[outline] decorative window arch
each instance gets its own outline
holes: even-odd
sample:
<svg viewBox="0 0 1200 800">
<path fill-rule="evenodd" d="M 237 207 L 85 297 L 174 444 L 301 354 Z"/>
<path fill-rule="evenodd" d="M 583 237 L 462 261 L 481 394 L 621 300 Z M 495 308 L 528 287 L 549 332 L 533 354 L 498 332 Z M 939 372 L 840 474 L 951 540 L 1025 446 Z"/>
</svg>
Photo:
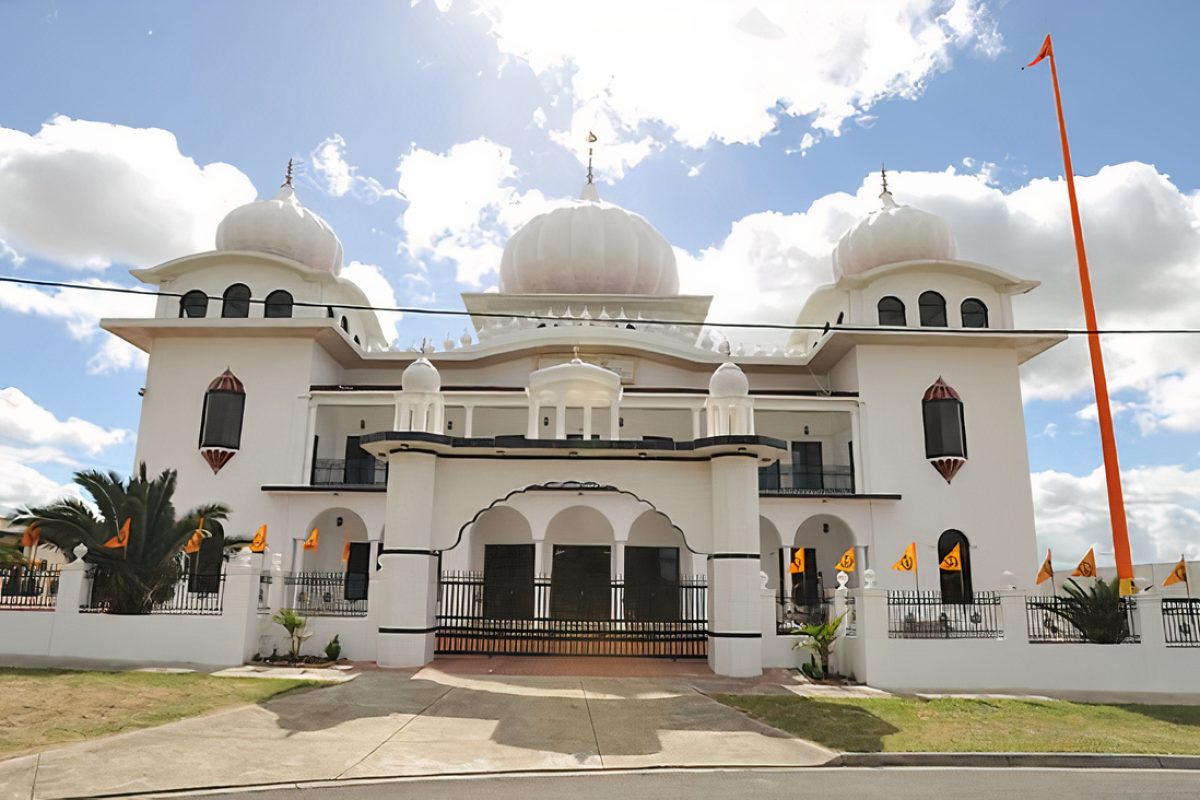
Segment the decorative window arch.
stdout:
<svg viewBox="0 0 1200 800">
<path fill-rule="evenodd" d="M 199 441 L 200 454 L 209 464 L 215 474 L 237 453 L 240 447 L 246 397 L 243 383 L 227 368 L 223 373 L 211 382 L 204 396 Z"/>
<path fill-rule="evenodd" d="M 244 284 L 239 283 L 228 286 L 223 295 L 222 311 L 221 316 L 225 318 L 249 318 L 251 291 L 249 287 Z"/>
<path fill-rule="evenodd" d="M 976 298 L 967 298 L 962 303 L 960 307 L 963 328 L 989 328 L 988 308 L 982 301 Z"/>
<path fill-rule="evenodd" d="M 924 327 L 947 327 L 948 323 L 945 298 L 936 291 L 926 291 L 919 296 L 919 307 L 920 325 Z"/>
<path fill-rule="evenodd" d="M 198 290 L 190 290 L 183 295 L 180 300 L 179 313 L 180 318 L 201 318 L 206 317 L 209 299 L 205 292 Z"/>
<path fill-rule="evenodd" d="M 969 541 L 961 531 L 950 529 L 942 533 L 938 541 L 938 558 L 939 566 L 958 545 L 960 566 L 958 570 L 939 568 L 941 599 L 943 603 L 968 604 L 973 602 L 973 593 Z"/>
<path fill-rule="evenodd" d="M 287 290 L 274 290 L 268 294 L 265 300 L 264 312 L 264 316 L 268 318 L 289 318 L 293 316 L 293 296 Z"/>
<path fill-rule="evenodd" d="M 964 406 L 957 392 L 939 377 L 926 391 L 922 400 L 922 410 L 926 458 L 938 473 L 949 483 L 967 460 L 967 446 L 965 432 Z"/>
<path fill-rule="evenodd" d="M 877 306 L 879 324 L 891 326 L 907 326 L 905 305 L 899 298 L 892 296 L 886 296 L 879 300 Z"/>
</svg>

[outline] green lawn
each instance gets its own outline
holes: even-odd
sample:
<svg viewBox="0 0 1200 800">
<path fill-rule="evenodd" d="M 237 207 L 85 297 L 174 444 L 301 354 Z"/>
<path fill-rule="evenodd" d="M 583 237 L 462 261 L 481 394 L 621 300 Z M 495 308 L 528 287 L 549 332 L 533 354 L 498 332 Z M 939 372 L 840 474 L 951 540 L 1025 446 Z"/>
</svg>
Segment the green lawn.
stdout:
<svg viewBox="0 0 1200 800">
<path fill-rule="evenodd" d="M 229 706 L 258 702 L 299 687 L 316 685 L 308 681 L 274 679 L 222 678 L 196 673 L 172 674 L 141 672 L 98 672 L 0 668 L 0 757 L 15 752 L 158 725 Z"/>
<path fill-rule="evenodd" d="M 1200 754 L 1200 706 L 1098 705 L 1067 702 L 1008 699 L 936 699 L 902 698 L 858 699 L 813 699 L 790 696 L 713 695 L 714 699 L 737 708 L 774 727 L 837 750 L 855 752 L 1028 752 Z"/>
</svg>

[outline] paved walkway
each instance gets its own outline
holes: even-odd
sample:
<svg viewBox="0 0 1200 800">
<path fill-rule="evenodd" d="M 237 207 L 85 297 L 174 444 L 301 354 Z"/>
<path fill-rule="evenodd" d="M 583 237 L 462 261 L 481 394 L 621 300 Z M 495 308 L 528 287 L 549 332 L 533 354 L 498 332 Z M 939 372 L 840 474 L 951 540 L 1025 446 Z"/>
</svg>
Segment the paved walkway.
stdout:
<svg viewBox="0 0 1200 800">
<path fill-rule="evenodd" d="M 814 766 L 831 760 L 837 754 L 753 721 L 705 696 L 701 691 L 720 690 L 726 682 L 711 676 L 619 677 L 520 676 L 473 673 L 463 665 L 451 674 L 438 666 L 416 671 L 366 671 L 350 682 L 154 728 L 71 745 L 0 762 L 0 800 L 29 800 L 299 781 L 515 771 L 676 766 Z"/>
</svg>

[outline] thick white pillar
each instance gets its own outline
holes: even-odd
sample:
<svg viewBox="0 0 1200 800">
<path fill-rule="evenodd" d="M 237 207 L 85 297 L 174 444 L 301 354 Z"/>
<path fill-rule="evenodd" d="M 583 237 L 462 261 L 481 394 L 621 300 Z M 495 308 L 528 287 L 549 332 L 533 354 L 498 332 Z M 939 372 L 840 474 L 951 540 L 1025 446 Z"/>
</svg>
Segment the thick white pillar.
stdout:
<svg viewBox="0 0 1200 800">
<path fill-rule="evenodd" d="M 539 438 L 539 425 L 540 407 L 536 400 L 531 398 L 529 404 L 529 411 L 527 431 L 527 439 L 535 439 Z"/>
<path fill-rule="evenodd" d="M 555 438 L 561 440 L 566 438 L 565 423 L 566 425 L 566 406 L 564 401 L 559 401 L 556 405 L 555 434 Z"/>
<path fill-rule="evenodd" d="M 473 433 L 473 417 L 474 405 L 468 403 L 464 408 L 464 426 L 463 435 L 466 439 L 472 437 Z"/>
<path fill-rule="evenodd" d="M 708 663 L 716 674 L 735 677 L 753 677 L 762 673 L 762 638 L 760 584 L 759 519 L 759 503 L 757 481 L 757 460 L 754 454 L 739 454 L 720 455 L 711 461 L 713 549 L 708 562 L 708 616 L 709 620 Z"/>
<path fill-rule="evenodd" d="M 591 440 L 592 432 L 592 405 L 589 403 L 583 406 L 583 424 L 582 437 L 585 442 Z"/>
</svg>

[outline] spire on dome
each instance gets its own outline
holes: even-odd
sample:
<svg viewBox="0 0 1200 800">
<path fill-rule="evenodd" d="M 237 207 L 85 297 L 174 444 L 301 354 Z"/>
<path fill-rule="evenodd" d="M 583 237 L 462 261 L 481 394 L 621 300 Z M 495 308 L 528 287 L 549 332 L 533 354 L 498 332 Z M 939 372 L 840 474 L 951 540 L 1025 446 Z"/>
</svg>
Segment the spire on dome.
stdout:
<svg viewBox="0 0 1200 800">
<path fill-rule="evenodd" d="M 600 198 L 594 183 L 593 164 L 593 149 L 592 145 L 598 141 L 598 137 L 592 131 L 588 131 L 587 140 L 589 145 L 588 152 L 588 166 L 586 176 L 586 182 L 580 194 L 580 199 L 593 202 L 599 202 Z"/>
<path fill-rule="evenodd" d="M 293 178 L 293 159 L 289 158 L 287 165 L 284 183 L 281 185 L 281 189 L 284 186 L 291 187 Z"/>
<path fill-rule="evenodd" d="M 888 209 L 898 207 L 892 195 L 889 190 L 887 182 L 886 166 L 881 164 L 881 171 L 882 191 L 879 196 L 883 203 L 883 208 Z"/>
</svg>

